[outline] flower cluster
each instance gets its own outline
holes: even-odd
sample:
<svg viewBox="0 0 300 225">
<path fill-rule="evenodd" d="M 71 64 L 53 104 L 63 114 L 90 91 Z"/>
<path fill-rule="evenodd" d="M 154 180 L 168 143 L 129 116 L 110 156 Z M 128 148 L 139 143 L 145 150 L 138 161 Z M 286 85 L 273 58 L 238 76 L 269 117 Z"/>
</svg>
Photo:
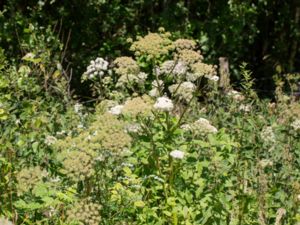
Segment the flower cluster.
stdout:
<svg viewBox="0 0 300 225">
<path fill-rule="evenodd" d="M 216 76 L 217 72 L 216 73 L 216 68 L 212 65 L 207 64 L 200 62 L 199 62 L 192 64 L 191 67 L 192 72 L 188 73 L 187 76 L 187 80 L 190 81 L 194 82 L 195 81 L 199 78 L 204 76 L 210 78 Z"/>
<path fill-rule="evenodd" d="M 153 107 L 158 110 L 161 111 L 169 112 L 173 110 L 174 106 L 173 101 L 166 97 L 159 97 L 155 103 Z"/>
<path fill-rule="evenodd" d="M 138 115 L 147 116 L 149 116 L 151 113 L 152 108 L 153 110 L 153 103 L 152 99 L 148 96 L 146 95 L 144 95 L 140 97 L 136 97 L 128 100 L 124 103 L 123 114 L 134 118 Z"/>
<path fill-rule="evenodd" d="M 39 166 L 35 166 L 37 167 L 23 168 L 16 176 L 16 178 L 18 182 L 17 189 L 19 194 L 22 194 L 29 191 L 33 189 L 37 183 L 42 182 L 43 176 L 44 178 L 47 174 L 46 171 L 42 170 Z"/>
<path fill-rule="evenodd" d="M 267 144 L 271 144 L 276 142 L 276 138 L 274 132 L 273 133 L 273 128 L 271 126 L 267 126 L 263 128 L 260 135 L 263 141 Z"/>
<path fill-rule="evenodd" d="M 298 131 L 296 130 L 300 130 L 300 119 L 297 119 L 291 123 L 291 127 L 295 130 Z"/>
<path fill-rule="evenodd" d="M 115 72 L 120 76 L 126 75 L 130 74 L 137 75 L 140 71 L 139 67 L 137 63 L 133 58 L 124 56 L 123 57 L 119 57 L 114 60 L 114 65 L 116 66 L 114 69 Z"/>
<path fill-rule="evenodd" d="M 86 72 L 84 73 L 88 78 L 93 79 L 95 77 L 100 76 L 98 77 L 103 77 L 104 73 L 108 70 L 108 67 L 109 63 L 102 58 L 96 58 L 96 60 L 94 60 L 90 61 L 90 65 L 87 68 Z"/>
<path fill-rule="evenodd" d="M 186 131 L 190 131 L 197 135 L 201 135 L 209 133 L 216 133 L 218 132 L 217 128 L 210 124 L 210 123 L 211 122 L 204 118 L 199 118 L 198 120 L 191 124 L 185 124 L 181 126 L 182 129 Z"/>
<path fill-rule="evenodd" d="M 118 57 L 114 62 L 115 66 L 114 70 L 119 76 L 116 86 L 122 88 L 132 86 L 136 84 L 138 84 L 143 85 L 146 80 L 148 76 L 149 75 L 143 72 L 140 72 L 140 69 L 136 61 L 130 57 Z"/>
<path fill-rule="evenodd" d="M 188 102 L 189 101 L 193 98 L 194 93 L 196 89 L 196 86 L 191 82 L 186 81 L 179 84 L 176 84 L 169 86 L 169 90 L 173 96 L 178 96 L 179 98 Z"/>
<path fill-rule="evenodd" d="M 179 150 L 174 150 L 170 152 L 170 156 L 175 159 L 183 159 L 185 154 L 185 153 Z"/>
<path fill-rule="evenodd" d="M 81 131 L 78 136 L 72 137 L 68 136 L 64 139 L 60 140 L 55 144 L 57 148 L 62 150 L 66 149 L 71 150 L 77 150 L 79 149 L 88 153 L 91 154 L 90 150 L 97 153 L 97 154 L 103 151 L 121 152 L 126 147 L 130 146 L 131 140 L 130 136 L 125 131 L 126 124 L 111 113 L 106 112 L 101 114 L 96 117 L 94 122 L 86 129 Z"/>
<path fill-rule="evenodd" d="M 203 56 L 201 55 L 200 51 L 196 51 L 188 49 L 183 49 L 174 55 L 175 59 L 175 60 L 184 62 L 185 63 L 188 65 L 191 65 L 195 63 L 201 62 L 203 60 Z"/>
<path fill-rule="evenodd" d="M 140 37 L 136 38 L 139 39 L 133 43 L 130 48 L 130 50 L 134 52 L 136 56 L 146 56 L 148 60 L 161 58 L 159 57 L 166 55 L 170 52 L 170 51 L 174 49 L 173 43 L 172 42 L 169 38 L 171 34 L 167 32 L 163 32 L 159 33 L 150 33 L 144 37 Z"/>
<path fill-rule="evenodd" d="M 122 152 L 125 147 L 129 147 L 131 142 L 131 137 L 127 134 L 125 129 L 126 125 L 126 124 L 111 114 L 107 113 L 105 113 L 97 118 L 97 120 L 91 125 L 90 129 L 93 135 L 91 135 L 90 143 L 96 145 L 100 144 L 100 148 L 104 150 L 109 150 L 115 152 Z"/>
<path fill-rule="evenodd" d="M 94 173 L 93 165 L 94 163 L 93 157 L 94 159 L 94 153 L 90 151 L 90 154 L 85 151 L 74 150 L 72 151 L 64 151 L 60 156 L 62 159 L 63 168 L 61 172 L 66 175 L 72 180 L 76 182 L 80 181 L 92 176 Z"/>
<path fill-rule="evenodd" d="M 186 49 L 190 49 L 192 50 L 196 48 L 196 42 L 194 40 L 184 39 L 177 39 L 174 43 L 175 48 L 178 52 L 179 51 Z"/>
<path fill-rule="evenodd" d="M 159 76 L 164 75 L 169 75 L 171 74 L 180 77 L 187 73 L 188 68 L 186 64 L 185 63 L 181 61 L 168 60 L 164 62 L 160 67 L 156 67 L 154 72 Z"/>
<path fill-rule="evenodd" d="M 290 104 L 281 111 L 279 116 L 278 121 L 281 124 L 286 124 L 290 122 L 288 121 L 292 121 L 296 119 L 299 119 L 300 111 L 300 106 L 299 102 L 293 102 Z"/>
<path fill-rule="evenodd" d="M 101 219 L 100 213 L 101 207 L 99 204 L 93 203 L 88 199 L 84 199 L 84 200 L 79 201 L 74 204 L 71 209 L 70 208 L 67 212 L 67 220 L 68 222 L 73 224 L 75 222 L 76 224 L 85 225 L 89 224 L 90 225 L 97 225 L 100 223 Z"/>
</svg>

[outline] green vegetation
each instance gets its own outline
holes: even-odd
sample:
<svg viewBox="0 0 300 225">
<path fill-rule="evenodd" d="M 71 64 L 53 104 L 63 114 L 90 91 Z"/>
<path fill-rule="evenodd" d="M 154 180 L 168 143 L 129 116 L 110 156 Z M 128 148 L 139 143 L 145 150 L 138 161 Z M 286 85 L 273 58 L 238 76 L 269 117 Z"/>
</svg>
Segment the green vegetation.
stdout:
<svg viewBox="0 0 300 225">
<path fill-rule="evenodd" d="M 270 61 L 255 70 L 255 60 L 249 52 L 258 50 L 248 48 L 260 38 L 262 13 L 269 13 L 268 19 L 277 17 L 271 13 L 278 7 L 283 16 L 274 20 L 283 26 L 288 19 L 298 14 L 297 1 L 293 2 L 294 9 L 286 3 L 277 5 L 271 1 L 219 1 L 215 4 L 208 1 L 151 1 L 134 0 L 129 3 L 102 0 L 76 1 L 11 1 L 3 5 L 0 17 L 3 22 L 0 35 L 0 150 L 0 224 L 97 225 L 151 224 L 156 225 L 269 225 L 291 225 L 300 224 L 300 104 L 297 94 L 300 75 L 296 74 L 298 49 L 296 38 L 299 32 L 297 18 L 289 23 L 294 32 L 290 32 L 291 47 L 288 52 L 276 36 L 271 38 L 279 47 L 271 50 L 266 47 L 263 58 Z M 231 61 L 231 83 L 227 88 L 220 84 L 225 74 L 215 65 L 219 56 L 228 56 Z M 264 70 L 269 83 L 273 82 L 272 101 L 259 93 L 259 69 L 270 66 L 271 70 Z M 208 12 L 197 14 L 196 6 L 205 8 Z M 146 24 L 153 32 L 142 29 Z M 196 22 L 202 15 L 203 21 Z"/>
</svg>

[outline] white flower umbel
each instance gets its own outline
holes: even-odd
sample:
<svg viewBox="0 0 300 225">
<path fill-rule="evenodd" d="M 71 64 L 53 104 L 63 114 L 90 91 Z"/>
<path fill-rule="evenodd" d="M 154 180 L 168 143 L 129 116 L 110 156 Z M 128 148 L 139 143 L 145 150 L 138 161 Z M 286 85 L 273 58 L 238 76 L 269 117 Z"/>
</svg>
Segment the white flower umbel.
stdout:
<svg viewBox="0 0 300 225">
<path fill-rule="evenodd" d="M 140 72 L 137 76 L 139 80 L 139 82 L 145 82 L 148 76 L 149 75 L 143 72 Z"/>
<path fill-rule="evenodd" d="M 160 67 L 156 67 L 155 69 L 155 73 L 158 75 L 162 75 L 163 74 L 167 75 L 172 74 L 176 76 L 180 76 L 186 74 L 186 73 L 188 69 L 187 65 L 185 63 L 180 61 L 176 62 L 173 60 L 168 60 L 164 62 Z"/>
<path fill-rule="evenodd" d="M 206 133 L 217 133 L 218 131 L 218 129 L 210 124 L 210 120 L 209 122 L 208 120 L 204 118 L 200 118 L 192 124 L 192 128 L 196 133 L 200 132 L 201 134 L 201 132 Z"/>
<path fill-rule="evenodd" d="M 159 97 L 154 105 L 154 108 L 161 111 L 169 112 L 173 110 L 174 106 L 173 101 L 166 97 Z"/>
<path fill-rule="evenodd" d="M 173 95 L 177 96 L 181 99 L 183 99 L 187 101 L 191 100 L 193 98 L 193 94 L 196 89 L 196 86 L 191 82 L 187 81 L 180 84 L 176 84 L 169 86 L 169 90 L 172 94 Z"/>
<path fill-rule="evenodd" d="M 260 134 L 263 141 L 268 144 L 274 144 L 276 141 L 276 137 L 271 126 L 266 126 L 268 127 L 264 127 L 261 132 L 261 134 Z"/>
<path fill-rule="evenodd" d="M 294 130 L 300 130 L 300 119 L 298 119 L 294 121 L 291 123 L 291 127 L 292 126 Z"/>
<path fill-rule="evenodd" d="M 92 60 L 90 61 L 90 65 L 88 66 L 86 71 L 85 74 L 91 79 L 97 76 L 98 76 L 102 77 L 104 74 L 108 69 L 108 67 L 109 63 L 102 58 L 96 58 L 96 60 Z"/>
<path fill-rule="evenodd" d="M 114 115 L 120 115 L 122 112 L 122 110 L 124 106 L 122 105 L 118 105 L 116 106 L 115 106 L 111 108 L 110 109 L 108 112 Z"/>
<path fill-rule="evenodd" d="M 185 154 L 183 151 L 178 150 L 174 150 L 170 152 L 170 156 L 175 159 L 183 159 Z"/>
<path fill-rule="evenodd" d="M 192 129 L 192 128 L 190 124 L 184 124 L 179 127 L 184 131 L 188 131 Z"/>
</svg>

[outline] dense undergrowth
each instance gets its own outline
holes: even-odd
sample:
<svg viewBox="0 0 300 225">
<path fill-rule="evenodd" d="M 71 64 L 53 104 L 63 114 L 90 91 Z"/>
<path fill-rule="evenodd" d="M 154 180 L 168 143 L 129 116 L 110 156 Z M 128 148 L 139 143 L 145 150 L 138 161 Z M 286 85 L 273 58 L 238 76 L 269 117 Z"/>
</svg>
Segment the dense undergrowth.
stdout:
<svg viewBox="0 0 300 225">
<path fill-rule="evenodd" d="M 82 82 L 89 86 L 94 98 L 86 104 L 75 101 L 69 86 L 70 78 L 60 63 L 61 55 L 51 51 L 54 46 L 63 50 L 60 44 L 39 36 L 34 36 L 35 43 L 27 46 L 24 56 L 19 63 L 10 63 L 1 51 L 0 62 L 0 206 L 1 224 L 155 224 L 228 224 L 232 225 L 259 224 L 300 224 L 300 103 L 292 96 L 285 95 L 285 89 L 293 90 L 299 78 L 290 74 L 285 80 L 274 77 L 277 85 L 274 103 L 258 97 L 252 87 L 253 81 L 245 63 L 240 68 L 240 73 L 243 78 L 239 92 L 232 88 L 228 91 L 221 90 L 218 85 L 219 78 L 216 66 L 206 63 L 194 40 L 176 39 L 162 28 L 157 32 L 128 41 L 133 56 L 123 56 L 112 60 L 99 57 L 91 61 L 82 77 Z"/>
</svg>

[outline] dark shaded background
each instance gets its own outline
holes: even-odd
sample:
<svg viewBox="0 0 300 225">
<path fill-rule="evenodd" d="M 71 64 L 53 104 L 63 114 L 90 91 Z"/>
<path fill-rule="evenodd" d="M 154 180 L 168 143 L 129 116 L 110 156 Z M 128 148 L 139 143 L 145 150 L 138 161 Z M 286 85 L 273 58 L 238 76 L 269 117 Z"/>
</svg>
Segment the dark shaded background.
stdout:
<svg viewBox="0 0 300 225">
<path fill-rule="evenodd" d="M 79 80 L 89 60 L 97 56 L 101 56 L 109 59 L 122 54 L 129 54 L 126 39 L 138 34 L 142 35 L 150 31 L 156 31 L 161 26 L 181 37 L 191 37 L 197 40 L 207 61 L 211 63 L 218 63 L 218 58 L 224 56 L 229 58 L 230 64 L 232 81 L 238 83 L 240 78 L 238 68 L 242 61 L 247 62 L 256 80 L 255 87 L 261 96 L 272 96 L 274 85 L 272 77 L 276 73 L 283 76 L 287 73 L 300 71 L 300 53 L 299 49 L 300 31 L 300 0 L 294 0 L 183 0 L 89 0 L 85 1 L 79 0 L 67 0 L 61 1 L 55 0 L 33 1 L 17 0 L 5 1 L 1 0 L 0 5 L 2 13 L 0 17 L 0 45 L 5 51 L 9 58 L 18 60 L 24 53 L 22 42 L 30 41 L 24 31 L 31 22 L 36 26 L 51 27 L 58 40 L 66 46 L 63 56 L 63 65 L 73 72 L 73 87 L 79 94 L 85 92 L 85 87 L 81 86 Z"/>
</svg>

